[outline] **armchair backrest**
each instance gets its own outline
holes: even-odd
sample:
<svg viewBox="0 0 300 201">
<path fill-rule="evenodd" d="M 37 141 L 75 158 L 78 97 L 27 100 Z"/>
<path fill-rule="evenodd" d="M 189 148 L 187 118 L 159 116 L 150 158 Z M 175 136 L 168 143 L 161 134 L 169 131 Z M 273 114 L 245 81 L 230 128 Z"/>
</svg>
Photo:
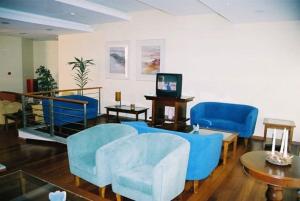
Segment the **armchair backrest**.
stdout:
<svg viewBox="0 0 300 201">
<path fill-rule="evenodd" d="M 72 135 L 67 138 L 68 149 L 79 149 L 83 152 L 87 152 L 91 153 L 92 152 L 94 153 L 100 147 L 117 139 L 121 138 L 125 136 L 136 135 L 137 131 L 132 127 L 125 125 L 114 123 L 110 123 L 108 124 L 103 124 L 92 127 L 84 130 L 76 134 Z M 71 146 L 73 145 L 77 147 L 75 147 Z"/>
</svg>

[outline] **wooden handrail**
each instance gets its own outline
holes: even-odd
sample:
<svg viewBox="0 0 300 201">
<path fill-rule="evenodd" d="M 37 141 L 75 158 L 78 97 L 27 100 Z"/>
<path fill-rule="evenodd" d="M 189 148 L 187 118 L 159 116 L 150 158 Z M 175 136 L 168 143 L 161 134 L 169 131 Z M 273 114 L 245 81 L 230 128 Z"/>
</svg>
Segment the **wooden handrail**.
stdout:
<svg viewBox="0 0 300 201">
<path fill-rule="evenodd" d="M 76 100 L 63 98 L 51 97 L 39 95 L 23 94 L 24 96 L 40 99 L 47 99 L 61 101 L 73 103 L 82 104 L 88 104 L 88 101 L 86 101 Z"/>
<path fill-rule="evenodd" d="M 72 91 L 77 91 L 82 89 L 65 89 L 63 90 L 54 90 L 55 92 L 59 92 Z M 96 89 L 100 89 L 103 87 L 91 87 L 89 88 L 84 88 L 81 90 L 87 90 Z"/>
<path fill-rule="evenodd" d="M 25 93 L 23 94 L 27 96 L 28 95 L 46 94 L 47 93 L 49 94 L 59 92 L 73 91 L 88 90 L 96 89 L 100 89 L 103 87 L 89 87 L 91 88 L 87 88 L 79 89 L 81 88 L 71 89 L 56 90 L 48 91 L 33 92 L 29 93 Z"/>
</svg>

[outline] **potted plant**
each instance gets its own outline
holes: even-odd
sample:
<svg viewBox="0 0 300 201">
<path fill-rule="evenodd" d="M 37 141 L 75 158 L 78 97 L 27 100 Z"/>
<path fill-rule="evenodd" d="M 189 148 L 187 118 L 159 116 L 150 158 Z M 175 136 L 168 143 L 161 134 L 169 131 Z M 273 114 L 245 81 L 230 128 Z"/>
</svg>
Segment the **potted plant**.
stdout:
<svg viewBox="0 0 300 201">
<path fill-rule="evenodd" d="M 55 89 L 57 89 L 57 84 L 53 77 L 52 76 L 50 70 L 48 69 L 44 66 L 40 66 L 40 67 L 36 69 L 35 73 L 38 74 L 37 80 L 38 84 L 38 91 L 51 91 Z"/>
<path fill-rule="evenodd" d="M 69 65 L 73 65 L 72 70 L 75 70 L 75 73 L 74 78 L 76 82 L 76 85 L 82 90 L 86 84 L 87 84 L 89 79 L 88 76 L 89 71 L 88 66 L 93 65 L 94 65 L 93 60 L 91 59 L 85 60 L 81 57 L 80 59 L 75 57 L 74 56 L 75 61 L 68 62 Z"/>
</svg>

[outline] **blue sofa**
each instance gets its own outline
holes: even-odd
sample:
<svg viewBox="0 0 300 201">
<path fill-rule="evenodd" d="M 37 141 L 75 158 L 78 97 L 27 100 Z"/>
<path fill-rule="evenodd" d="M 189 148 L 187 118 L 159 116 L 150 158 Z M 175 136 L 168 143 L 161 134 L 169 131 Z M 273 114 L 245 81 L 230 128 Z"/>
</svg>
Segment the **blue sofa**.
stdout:
<svg viewBox="0 0 300 201">
<path fill-rule="evenodd" d="M 66 124 L 79 122 L 84 120 L 83 104 L 79 104 L 61 101 L 54 100 L 53 103 L 54 121 L 54 125 L 57 126 L 61 126 Z M 85 101 L 87 101 L 88 102 L 87 107 L 87 119 L 92 119 L 97 117 L 98 113 L 98 100 L 96 99 L 85 96 L 77 95 L 70 95 L 68 96 L 61 96 L 57 98 L 61 98 L 74 100 Z M 44 118 L 44 121 L 48 124 L 50 123 L 49 100 L 45 99 L 42 102 Z M 68 109 L 66 108 L 72 108 L 72 110 Z"/>
<path fill-rule="evenodd" d="M 248 139 L 253 135 L 257 119 L 258 109 L 255 107 L 247 105 L 236 104 L 216 102 L 201 102 L 191 108 L 190 115 L 191 125 L 198 125 L 201 127 L 232 132 L 236 133 L 241 137 Z"/>
<path fill-rule="evenodd" d="M 149 133 L 168 133 L 176 135 L 181 137 L 189 141 L 190 145 L 190 152 L 187 171 L 186 180 L 201 180 L 207 178 L 217 166 L 220 158 L 222 145 L 223 135 L 221 134 L 203 135 L 186 133 L 168 130 L 150 127 L 144 122 L 121 122 L 134 127 L 138 132 L 138 134 Z"/>
</svg>

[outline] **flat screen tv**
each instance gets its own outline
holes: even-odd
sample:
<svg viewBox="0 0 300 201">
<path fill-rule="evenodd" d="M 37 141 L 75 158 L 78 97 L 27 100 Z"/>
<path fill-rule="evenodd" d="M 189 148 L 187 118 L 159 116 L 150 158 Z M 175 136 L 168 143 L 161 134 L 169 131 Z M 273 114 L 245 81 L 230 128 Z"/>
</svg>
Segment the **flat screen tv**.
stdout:
<svg viewBox="0 0 300 201">
<path fill-rule="evenodd" d="M 156 80 L 156 95 L 159 97 L 172 97 L 179 98 L 181 97 L 182 87 L 182 74 L 163 73 L 157 73 Z"/>
</svg>

